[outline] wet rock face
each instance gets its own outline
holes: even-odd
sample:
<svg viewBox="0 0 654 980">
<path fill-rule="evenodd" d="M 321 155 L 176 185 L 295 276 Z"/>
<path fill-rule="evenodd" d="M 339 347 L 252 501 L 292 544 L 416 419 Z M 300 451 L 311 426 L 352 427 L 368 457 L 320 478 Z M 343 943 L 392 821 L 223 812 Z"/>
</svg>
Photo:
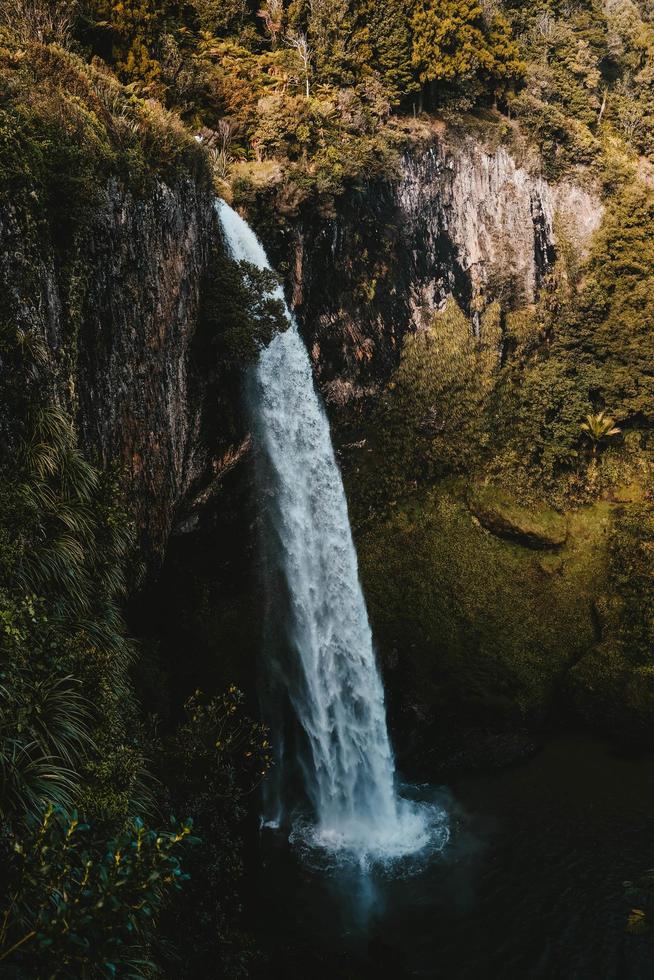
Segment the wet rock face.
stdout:
<svg viewBox="0 0 654 980">
<path fill-rule="evenodd" d="M 200 308 L 202 283 L 208 271 L 210 246 L 217 233 L 210 197 L 189 183 L 174 189 L 159 184 L 151 198 L 138 202 L 112 185 L 89 245 L 89 264 L 92 272 L 83 307 L 79 337 L 79 419 L 83 442 L 98 453 L 103 464 L 117 463 L 124 468 L 136 493 L 139 520 L 155 550 L 166 540 L 175 508 L 206 465 L 208 449 L 199 439 L 207 378 L 202 365 L 194 363 L 193 346 Z"/>
<path fill-rule="evenodd" d="M 469 307 L 470 301 L 501 288 L 504 281 L 512 280 L 518 300 L 532 301 L 554 256 L 553 209 L 552 195 L 546 182 L 518 167 L 503 147 L 491 155 L 471 140 L 464 140 L 456 153 L 438 143 L 419 156 L 411 154 L 405 156 L 397 195 L 416 244 L 422 239 L 430 256 L 438 255 L 439 240 L 447 240 L 465 279 L 465 290 L 457 298 Z M 423 306 L 429 307 L 440 296 L 428 281 L 417 284 L 424 296 Z"/>
<path fill-rule="evenodd" d="M 339 405 L 374 390 L 395 364 L 404 331 L 420 328 L 452 294 L 470 318 L 472 331 L 479 332 L 480 311 L 497 298 L 508 309 L 532 303 L 555 257 L 559 228 L 580 251 L 601 220 L 601 205 L 583 188 L 568 183 L 555 187 L 518 165 L 502 145 L 491 152 L 471 136 L 455 137 L 436 135 L 430 145 L 405 153 L 397 180 L 349 194 L 334 219 L 318 223 L 308 215 L 285 246 L 292 251 L 290 292 L 311 351 L 316 373 L 328 401 Z"/>
<path fill-rule="evenodd" d="M 82 447 L 89 457 L 104 467 L 114 466 L 123 476 L 147 555 L 156 557 L 162 552 L 176 514 L 187 495 L 196 493 L 205 476 L 209 479 L 226 446 L 208 444 L 205 431 L 213 431 L 215 368 L 203 357 L 198 332 L 206 277 L 211 274 L 212 249 L 222 245 L 210 187 L 198 181 L 181 179 L 173 187 L 158 181 L 141 197 L 112 179 L 101 193 L 96 208 L 72 241 L 56 241 L 57 230 L 41 220 L 38 233 L 29 214 L 7 211 L 0 229 L 0 278 L 17 324 L 43 336 L 50 352 L 49 381 L 53 397 L 67 406 L 76 418 Z"/>
</svg>

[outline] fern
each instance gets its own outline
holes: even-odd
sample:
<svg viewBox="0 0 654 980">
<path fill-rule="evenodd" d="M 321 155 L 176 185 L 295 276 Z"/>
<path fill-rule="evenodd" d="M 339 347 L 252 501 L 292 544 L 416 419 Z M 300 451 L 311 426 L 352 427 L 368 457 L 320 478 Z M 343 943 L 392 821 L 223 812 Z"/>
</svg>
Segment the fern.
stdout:
<svg viewBox="0 0 654 980">
<path fill-rule="evenodd" d="M 2 742 L 2 810 L 26 812 L 47 799 L 67 806 L 76 801 L 81 786 L 79 773 L 84 773 L 85 793 L 95 772 L 100 785 L 100 807 L 111 792 L 126 805 L 127 797 L 112 789 L 114 768 L 130 767 L 129 793 L 147 805 L 153 799 L 136 749 L 126 748 L 127 732 L 136 724 L 128 673 L 134 649 L 127 635 L 119 603 L 128 593 L 126 565 L 133 543 L 130 524 L 117 516 L 98 471 L 87 462 L 78 449 L 75 429 L 65 412 L 55 405 L 33 414 L 12 490 L 10 479 L 4 484 L 1 502 L 10 511 L 8 523 L 14 530 L 13 567 L 2 569 L 0 581 L 23 597 L 35 596 L 39 610 L 32 619 L 18 616 L 13 630 L 22 637 L 19 658 L 25 677 L 9 670 L 0 705 Z M 93 753 L 88 733 L 92 727 L 102 739 L 107 765 Z M 99 711 L 96 715 L 82 696 L 100 686 Z M 40 652 L 31 666 L 26 653 L 30 641 Z M 46 662 L 52 666 L 46 681 L 39 673 Z M 77 688 L 71 678 L 72 672 L 81 679 Z"/>
</svg>

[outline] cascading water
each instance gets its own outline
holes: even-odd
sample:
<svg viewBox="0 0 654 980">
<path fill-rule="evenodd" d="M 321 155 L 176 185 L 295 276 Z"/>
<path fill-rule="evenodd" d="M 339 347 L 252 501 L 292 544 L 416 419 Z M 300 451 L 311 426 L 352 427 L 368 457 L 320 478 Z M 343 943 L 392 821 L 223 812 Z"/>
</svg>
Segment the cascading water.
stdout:
<svg viewBox="0 0 654 980">
<path fill-rule="evenodd" d="M 309 358 L 293 318 L 284 303 L 290 327 L 262 350 L 254 374 L 250 400 L 253 434 L 264 469 L 269 501 L 265 514 L 276 566 L 284 589 L 284 642 L 292 666 L 282 670 L 284 686 L 304 734 L 307 750 L 301 764 L 306 786 L 316 817 L 308 836 L 315 845 L 353 853 L 360 857 L 393 857 L 413 852 L 434 841 L 436 826 L 441 840 L 447 834 L 444 815 L 397 797 L 394 762 L 387 730 L 383 689 L 376 662 L 365 604 L 358 578 L 357 559 L 349 524 L 345 494 L 333 451 L 328 421 L 314 386 Z M 232 258 L 266 270 L 270 268 L 265 251 L 248 224 L 222 200 L 217 208 Z M 273 295 L 284 302 L 281 285 Z"/>
</svg>

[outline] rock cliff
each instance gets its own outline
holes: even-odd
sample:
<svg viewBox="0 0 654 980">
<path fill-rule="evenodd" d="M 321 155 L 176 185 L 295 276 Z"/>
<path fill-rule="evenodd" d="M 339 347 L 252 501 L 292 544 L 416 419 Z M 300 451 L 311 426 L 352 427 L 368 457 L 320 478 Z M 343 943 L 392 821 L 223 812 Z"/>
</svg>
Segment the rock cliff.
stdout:
<svg viewBox="0 0 654 980">
<path fill-rule="evenodd" d="M 188 506 L 202 506 L 215 475 L 238 456 L 247 434 L 242 428 L 221 434 L 215 420 L 223 383 L 197 329 L 216 248 L 222 250 L 209 183 L 184 177 L 170 184 L 158 179 L 147 194 L 138 194 L 114 178 L 106 184 L 82 233 L 60 242 L 57 230 L 18 208 L 5 208 L 0 219 L 0 281 L 16 324 L 45 338 L 50 352 L 52 380 L 59 397 L 75 412 L 84 449 L 104 466 L 118 466 L 125 473 L 147 547 L 160 554 L 176 517 L 188 528 Z M 583 188 L 569 185 L 554 188 L 515 161 L 504 146 L 490 150 L 474 136 L 455 136 L 439 131 L 422 144 L 404 152 L 396 178 L 353 190 L 338 204 L 335 218 L 322 219 L 310 212 L 300 217 L 284 238 L 270 244 L 275 259 L 290 258 L 289 291 L 308 342 L 318 380 L 328 401 L 338 405 L 380 388 L 397 362 L 404 333 L 419 328 L 453 294 L 479 332 L 481 310 L 499 294 L 520 305 L 532 301 L 555 254 L 560 216 L 579 247 L 601 219 L 601 208 Z M 236 386 L 227 397 L 238 402 Z"/>
<path fill-rule="evenodd" d="M 218 437 L 208 441 L 204 433 L 215 426 L 207 416 L 217 404 L 216 367 L 201 356 L 202 338 L 198 331 L 214 249 L 222 246 L 209 183 L 188 178 L 172 183 L 154 182 L 147 195 L 139 195 L 112 178 L 100 194 L 93 215 L 73 240 L 56 243 L 56 228 L 36 227 L 30 215 L 15 209 L 0 213 L 0 277 L 18 327 L 44 337 L 49 351 L 49 377 L 56 396 L 76 416 L 83 450 L 105 468 L 115 467 L 123 474 L 147 550 L 161 553 L 181 502 L 204 475 L 209 480 L 226 448 Z"/>
<path fill-rule="evenodd" d="M 507 307 L 531 304 L 555 258 L 558 238 L 564 235 L 579 253 L 601 221 L 602 208 L 596 197 L 582 186 L 567 181 L 555 187 L 538 175 L 534 163 L 520 165 L 505 146 L 489 147 L 479 137 L 450 133 L 439 127 L 428 140 L 404 152 L 396 179 L 351 192 L 337 207 L 336 217 L 318 223 L 310 214 L 300 219 L 276 252 L 281 258 L 284 249 L 293 251 L 289 277 L 291 296 L 309 343 L 317 377 L 328 401 L 340 404 L 374 390 L 395 365 L 404 332 L 422 327 L 449 296 L 454 296 L 470 318 L 474 331 L 480 330 L 480 312 L 495 299 L 500 298 Z"/>
</svg>

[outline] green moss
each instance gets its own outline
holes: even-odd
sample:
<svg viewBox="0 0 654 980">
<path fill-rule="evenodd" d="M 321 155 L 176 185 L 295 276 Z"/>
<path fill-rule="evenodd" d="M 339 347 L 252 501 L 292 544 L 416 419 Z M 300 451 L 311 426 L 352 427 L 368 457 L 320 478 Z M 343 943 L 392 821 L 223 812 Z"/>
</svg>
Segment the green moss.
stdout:
<svg viewBox="0 0 654 980">
<path fill-rule="evenodd" d="M 649 502 L 617 503 L 605 499 L 560 515 L 538 504 L 517 504 L 506 492 L 484 486 L 475 491 L 484 506 L 545 533 L 568 531 L 555 552 L 543 553 L 487 530 L 465 504 L 471 493 L 458 478 L 441 483 L 438 489 L 418 491 L 366 525 L 357 539 L 361 574 L 382 662 L 393 669 L 392 689 L 401 692 L 401 703 L 430 711 L 444 727 L 471 723 L 505 727 L 536 720 L 555 705 L 566 704 L 578 719 L 601 730 L 643 735 L 651 730 L 654 714 L 654 509 Z"/>
<path fill-rule="evenodd" d="M 484 527 L 501 537 L 517 539 L 520 543 L 539 548 L 558 547 L 565 542 L 567 535 L 567 521 L 561 514 L 544 504 L 533 504 L 529 507 L 522 504 L 509 491 L 490 484 L 475 485 L 468 494 L 468 503 L 471 511 Z"/>
<path fill-rule="evenodd" d="M 564 672 L 595 642 L 593 600 L 604 584 L 609 505 L 601 503 L 571 515 L 569 536 L 557 568 L 544 568 L 537 553 L 486 532 L 464 506 L 462 485 L 455 483 L 435 491 L 418 493 L 409 501 L 397 506 L 392 515 L 367 529 L 358 540 L 361 574 L 381 655 L 397 657 L 407 699 L 436 708 L 444 723 L 467 713 L 499 723 L 533 716 L 544 710 Z"/>
<path fill-rule="evenodd" d="M 608 543 L 608 566 L 605 590 L 598 598 L 596 611 L 603 641 L 587 654 L 571 672 L 567 687 L 569 696 L 577 712 L 589 723 L 640 736 L 650 731 L 654 717 L 654 509 L 650 503 L 637 502 L 615 508 Z"/>
<path fill-rule="evenodd" d="M 650 739 L 654 712 L 654 666 L 635 667 L 625 658 L 622 648 L 611 639 L 594 650 L 573 667 L 566 679 L 565 693 L 577 717 L 590 726 L 621 735 Z"/>
</svg>

